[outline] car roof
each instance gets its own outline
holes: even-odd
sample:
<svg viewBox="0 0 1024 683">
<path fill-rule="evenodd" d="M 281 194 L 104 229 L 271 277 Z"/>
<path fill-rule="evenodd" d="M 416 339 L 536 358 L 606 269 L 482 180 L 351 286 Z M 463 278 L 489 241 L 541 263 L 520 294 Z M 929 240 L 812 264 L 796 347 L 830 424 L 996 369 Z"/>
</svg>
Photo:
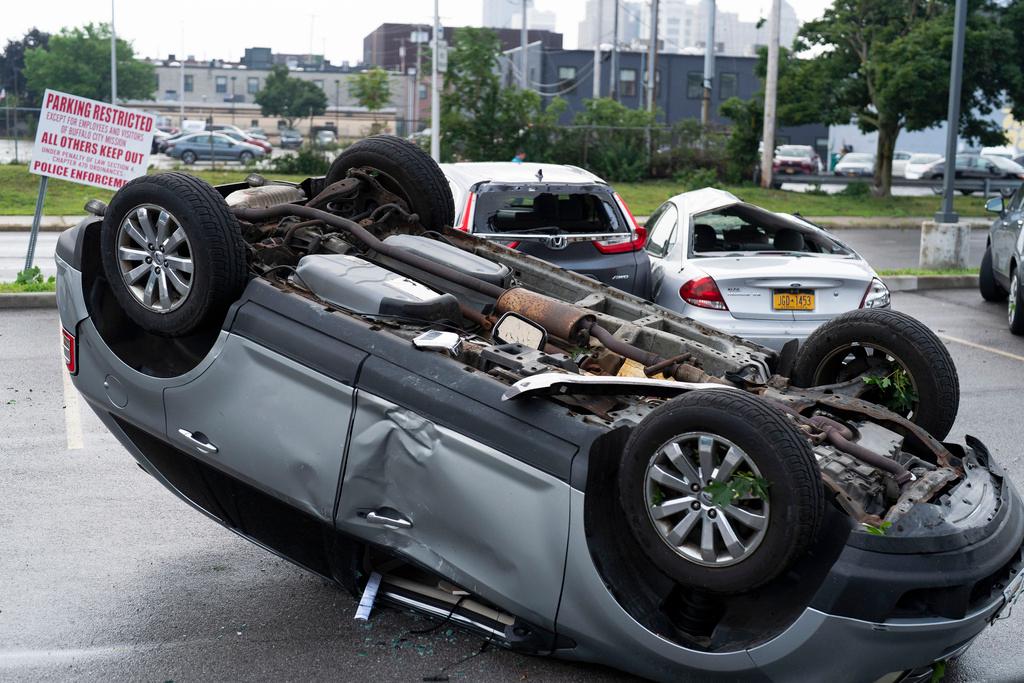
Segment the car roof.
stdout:
<svg viewBox="0 0 1024 683">
<path fill-rule="evenodd" d="M 525 162 L 521 163 L 505 162 L 461 162 L 440 164 L 441 169 L 449 179 L 465 187 L 484 181 L 519 183 L 536 183 L 538 171 L 542 172 L 542 183 L 598 183 L 605 184 L 601 178 L 577 166 Z"/>
</svg>

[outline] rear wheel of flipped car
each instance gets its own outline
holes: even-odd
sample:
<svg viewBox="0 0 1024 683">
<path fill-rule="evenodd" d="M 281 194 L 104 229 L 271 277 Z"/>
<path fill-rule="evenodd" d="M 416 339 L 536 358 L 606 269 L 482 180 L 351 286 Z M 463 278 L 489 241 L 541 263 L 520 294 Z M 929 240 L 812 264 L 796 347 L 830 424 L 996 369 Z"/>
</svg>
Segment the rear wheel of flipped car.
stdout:
<svg viewBox="0 0 1024 683">
<path fill-rule="evenodd" d="M 726 388 L 692 391 L 657 408 L 639 424 L 628 439 L 619 471 L 619 498 L 631 532 L 653 564 L 677 582 L 721 593 L 741 593 L 770 581 L 784 571 L 816 539 L 825 505 L 820 472 L 808 443 L 782 413 L 754 395 Z"/>
<path fill-rule="evenodd" d="M 239 297 L 247 281 L 245 247 L 238 224 L 222 196 L 208 184 L 195 177 L 178 173 L 166 173 L 134 179 L 115 194 L 105 213 L 101 231 L 103 269 L 112 291 L 121 307 L 132 320 L 148 332 L 164 336 L 184 336 L 213 320 L 221 320 L 231 303 Z"/>
<path fill-rule="evenodd" d="M 454 219 L 454 203 L 449 185 L 443 173 L 434 160 L 415 144 L 404 139 L 388 135 L 377 135 L 358 141 L 344 150 L 331 165 L 326 178 L 328 185 L 343 180 L 351 169 L 367 169 L 385 189 L 401 198 L 407 205 L 410 212 L 418 214 L 420 223 L 427 229 L 453 225 Z"/>
<path fill-rule="evenodd" d="M 796 386 L 805 387 L 845 384 L 851 395 L 883 406 L 909 419 L 940 440 L 947 435 L 956 418 L 960 397 L 957 369 L 945 345 L 931 330 L 918 320 L 901 312 L 883 309 L 860 309 L 837 316 L 815 330 L 805 341 L 798 352 L 791 379 Z"/>
<path fill-rule="evenodd" d="M 992 265 L 992 261 L 991 246 L 986 248 L 980 267 L 979 274 L 979 289 L 982 296 L 986 301 L 1001 302 L 1007 300 L 1008 292 L 995 278 Z"/>
</svg>

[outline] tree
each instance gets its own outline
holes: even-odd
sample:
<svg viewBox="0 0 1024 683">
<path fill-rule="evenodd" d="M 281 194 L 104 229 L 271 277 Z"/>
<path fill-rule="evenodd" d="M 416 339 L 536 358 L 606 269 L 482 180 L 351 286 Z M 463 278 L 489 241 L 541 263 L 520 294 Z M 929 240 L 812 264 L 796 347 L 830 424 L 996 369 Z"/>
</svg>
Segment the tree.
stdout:
<svg viewBox="0 0 1024 683">
<path fill-rule="evenodd" d="M 730 135 L 726 143 L 726 179 L 731 182 L 739 182 L 750 178 L 759 161 L 758 146 L 762 138 L 763 116 L 763 91 L 746 101 L 734 96 L 721 104 L 720 113 L 731 121 Z"/>
<path fill-rule="evenodd" d="M 8 97 L 12 97 L 26 93 L 26 86 L 24 70 L 24 56 L 26 52 L 37 48 L 46 49 L 50 35 L 33 27 L 21 40 L 9 40 L 0 57 L 0 87 L 5 89 Z M 28 98 L 21 98 L 32 104 L 37 104 L 40 93 L 31 93 Z"/>
<path fill-rule="evenodd" d="M 540 95 L 535 92 L 502 87 L 497 68 L 501 49 L 497 35 L 491 28 L 458 28 L 453 37 L 441 101 L 442 157 L 446 159 L 481 160 L 508 159 L 520 148 L 525 150 L 529 158 L 541 158 L 546 147 L 545 138 L 565 108 L 565 102 L 555 97 L 545 108 Z"/>
<path fill-rule="evenodd" d="M 288 68 L 283 65 L 275 65 L 267 77 L 263 88 L 254 97 L 254 101 L 260 105 L 262 115 L 279 117 L 285 119 L 289 128 L 293 128 L 296 120 L 321 115 L 326 111 L 328 103 L 326 95 L 321 88 L 311 82 L 289 76 Z"/>
<path fill-rule="evenodd" d="M 108 24 L 90 24 L 83 27 L 63 29 L 60 33 L 50 36 L 45 48 L 40 45 L 26 51 L 24 57 L 27 89 L 37 97 L 49 88 L 96 100 L 108 101 L 111 93 L 110 44 L 111 32 Z M 155 91 L 155 71 L 152 64 L 136 59 L 131 43 L 118 38 L 116 45 L 118 95 L 119 99 L 152 99 Z"/>
<path fill-rule="evenodd" d="M 815 52 L 814 58 L 791 59 L 779 77 L 779 121 L 785 125 L 808 123 L 846 124 L 853 118 L 864 132 L 878 132 L 873 192 L 880 196 L 890 195 L 892 159 L 897 137 L 902 130 L 921 130 L 942 123 L 946 119 L 953 26 L 953 0 L 836 0 L 822 18 L 802 25 L 794 45 L 794 52 Z M 1016 39 L 998 20 L 999 9 L 992 0 L 970 2 L 959 129 L 964 137 L 997 144 L 1003 133 L 984 117 L 1000 104 L 1004 89 L 1019 81 L 1021 65 L 1006 58 L 1006 50 Z"/>
<path fill-rule="evenodd" d="M 349 92 L 361 106 L 372 112 L 380 111 L 391 102 L 391 94 L 390 77 L 387 71 L 379 67 L 375 67 L 357 74 L 353 77 L 349 85 Z"/>
</svg>

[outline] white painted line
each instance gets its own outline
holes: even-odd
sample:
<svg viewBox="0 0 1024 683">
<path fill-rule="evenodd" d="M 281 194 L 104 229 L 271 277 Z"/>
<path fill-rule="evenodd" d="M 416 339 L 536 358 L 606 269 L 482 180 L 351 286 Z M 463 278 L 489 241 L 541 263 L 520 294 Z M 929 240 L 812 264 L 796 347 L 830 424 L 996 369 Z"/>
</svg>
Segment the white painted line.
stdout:
<svg viewBox="0 0 1024 683">
<path fill-rule="evenodd" d="M 63 363 L 63 337 L 58 334 L 59 347 L 58 358 L 61 365 L 60 371 L 62 375 L 67 450 L 83 449 L 84 443 L 81 422 L 81 408 L 78 393 L 72 382 L 70 375 Z"/>
<path fill-rule="evenodd" d="M 941 339 L 964 345 L 973 348 L 981 350 L 1022 362 L 1024 362 L 1024 356 L 1012 353 L 977 343 L 943 334 L 936 335 Z"/>
</svg>

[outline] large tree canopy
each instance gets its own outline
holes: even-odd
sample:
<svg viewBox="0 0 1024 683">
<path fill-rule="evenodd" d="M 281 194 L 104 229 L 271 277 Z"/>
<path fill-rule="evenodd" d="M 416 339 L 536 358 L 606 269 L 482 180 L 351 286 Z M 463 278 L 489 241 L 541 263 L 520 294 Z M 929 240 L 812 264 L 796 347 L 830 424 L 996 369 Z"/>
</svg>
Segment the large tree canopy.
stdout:
<svg viewBox="0 0 1024 683">
<path fill-rule="evenodd" d="M 293 128 L 296 120 L 323 114 L 327 110 L 328 100 L 322 89 L 312 82 L 292 77 L 285 65 L 275 65 L 265 80 L 264 87 L 254 97 L 254 101 L 259 104 L 263 115 L 280 117 L 286 120 L 289 128 Z"/>
<path fill-rule="evenodd" d="M 26 52 L 37 48 L 46 49 L 50 35 L 35 28 L 31 28 L 21 40 L 9 40 L 0 57 L 0 87 L 6 90 L 7 97 L 18 96 L 21 101 L 36 104 L 41 93 L 26 93 L 26 85 L 24 71 L 25 62 L 24 57 Z"/>
<path fill-rule="evenodd" d="M 355 75 L 349 85 L 349 92 L 356 99 L 358 103 L 369 111 L 374 112 L 384 108 L 391 102 L 390 76 L 385 70 L 379 67 L 375 67 Z"/>
<path fill-rule="evenodd" d="M 922 130 L 946 120 L 954 17 L 954 0 L 836 0 L 820 19 L 803 24 L 795 42 L 794 51 L 816 55 L 805 59 L 793 59 L 780 71 L 779 120 L 786 125 L 817 122 L 843 124 L 855 119 L 862 131 L 878 131 L 874 192 L 882 196 L 890 193 L 892 158 L 897 137 L 902 130 Z M 1005 21 L 999 21 L 1002 9 L 990 0 L 970 1 L 961 105 L 960 134 L 987 143 L 1002 141 L 1002 131 L 985 117 L 1001 104 L 1004 92 L 1020 82 L 1022 64 L 1007 57 L 1016 40 Z"/>
<path fill-rule="evenodd" d="M 108 102 L 111 94 L 110 43 L 110 30 L 107 24 L 89 24 L 81 28 L 64 29 L 58 34 L 50 36 L 45 49 L 41 46 L 26 51 L 24 55 L 25 75 L 28 90 L 37 97 L 47 88 Z M 156 89 L 154 67 L 147 62 L 136 59 L 131 44 L 119 38 L 116 42 L 118 99 L 151 99 Z"/>
</svg>

